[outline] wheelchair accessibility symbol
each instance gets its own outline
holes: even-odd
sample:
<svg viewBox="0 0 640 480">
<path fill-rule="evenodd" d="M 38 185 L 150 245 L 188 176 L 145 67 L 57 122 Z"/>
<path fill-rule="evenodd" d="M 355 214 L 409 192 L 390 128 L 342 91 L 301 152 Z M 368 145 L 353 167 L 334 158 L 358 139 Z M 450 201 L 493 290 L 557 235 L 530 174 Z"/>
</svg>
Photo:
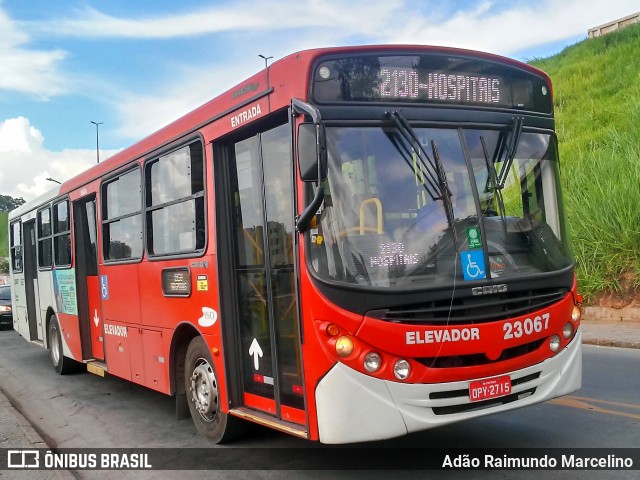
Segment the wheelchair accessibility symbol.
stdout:
<svg viewBox="0 0 640 480">
<path fill-rule="evenodd" d="M 486 271 L 483 250 L 473 250 L 471 251 L 464 251 L 460 253 L 464 280 L 469 281 L 478 280 L 486 278 Z"/>
<path fill-rule="evenodd" d="M 101 298 L 104 300 L 108 300 L 109 298 L 108 278 L 107 275 L 101 275 L 100 278 Z"/>
</svg>

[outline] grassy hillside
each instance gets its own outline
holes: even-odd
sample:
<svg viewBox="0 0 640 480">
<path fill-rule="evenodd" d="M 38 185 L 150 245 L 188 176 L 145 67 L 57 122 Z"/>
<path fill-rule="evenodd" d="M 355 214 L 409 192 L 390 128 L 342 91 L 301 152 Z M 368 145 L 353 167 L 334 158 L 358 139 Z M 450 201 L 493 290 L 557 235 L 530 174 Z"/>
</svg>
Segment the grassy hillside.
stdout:
<svg viewBox="0 0 640 480">
<path fill-rule="evenodd" d="M 640 24 L 606 36 L 584 41 L 567 48 L 558 55 L 530 62 L 547 72 L 553 81 L 564 196 L 581 290 L 590 298 L 601 292 L 622 290 L 621 279 L 626 279 L 625 288 L 636 287 L 640 284 Z"/>
<path fill-rule="evenodd" d="M 9 257 L 8 236 L 8 212 L 0 212 L 0 257 Z"/>
</svg>

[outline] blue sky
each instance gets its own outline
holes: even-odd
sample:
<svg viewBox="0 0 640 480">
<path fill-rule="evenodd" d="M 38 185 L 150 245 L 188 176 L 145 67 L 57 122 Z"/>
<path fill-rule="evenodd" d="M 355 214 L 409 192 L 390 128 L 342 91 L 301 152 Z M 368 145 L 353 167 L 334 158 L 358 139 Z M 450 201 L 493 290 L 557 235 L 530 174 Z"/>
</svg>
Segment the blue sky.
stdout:
<svg viewBox="0 0 640 480">
<path fill-rule="evenodd" d="M 249 0 L 232 1 L 204 0 L 105 1 L 89 0 L 0 0 L 0 193 L 30 199 L 52 187 L 47 176 L 63 181 L 95 163 L 95 127 L 90 121 L 104 122 L 100 127 L 101 160 L 131 144 L 210 99 L 264 67 L 259 54 L 280 58 L 293 51 L 322 46 L 382 43 L 409 43 L 444 45 L 484 50 L 523 60 L 551 55 L 568 45 L 584 39 L 589 28 L 638 11 L 637 0 L 606 2 L 599 0 L 472 0 L 468 1 L 416 0 Z"/>
</svg>

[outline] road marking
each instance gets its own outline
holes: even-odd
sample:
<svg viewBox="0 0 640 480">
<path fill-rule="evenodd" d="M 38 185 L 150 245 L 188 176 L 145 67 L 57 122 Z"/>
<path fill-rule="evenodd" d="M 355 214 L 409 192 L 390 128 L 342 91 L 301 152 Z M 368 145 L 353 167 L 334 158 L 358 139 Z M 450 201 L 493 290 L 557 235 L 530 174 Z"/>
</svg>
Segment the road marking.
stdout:
<svg viewBox="0 0 640 480">
<path fill-rule="evenodd" d="M 635 409 L 640 409 L 640 405 L 629 404 L 611 401 L 608 401 L 590 398 L 584 397 L 572 396 L 572 398 L 582 401 L 589 401 L 604 404 L 620 406 Z"/>
<path fill-rule="evenodd" d="M 635 405 L 589 398 L 581 397 L 566 396 L 551 400 L 547 403 L 591 411 L 593 412 L 625 417 L 640 420 L 640 414 L 636 414 L 627 412 L 602 408 L 586 402 L 598 403 L 617 406 L 634 409 L 640 409 L 640 405 Z"/>
</svg>

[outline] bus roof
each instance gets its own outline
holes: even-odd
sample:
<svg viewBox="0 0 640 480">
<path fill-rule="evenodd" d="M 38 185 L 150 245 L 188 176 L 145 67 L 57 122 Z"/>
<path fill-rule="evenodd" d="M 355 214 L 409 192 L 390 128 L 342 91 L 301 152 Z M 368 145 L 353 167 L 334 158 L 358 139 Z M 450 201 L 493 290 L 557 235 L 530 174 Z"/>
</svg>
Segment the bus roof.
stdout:
<svg viewBox="0 0 640 480">
<path fill-rule="evenodd" d="M 47 203 L 58 196 L 60 191 L 60 187 L 56 185 L 56 187 L 44 193 L 32 200 L 14 209 L 9 212 L 9 221 L 19 217 L 40 206 Z"/>
</svg>

